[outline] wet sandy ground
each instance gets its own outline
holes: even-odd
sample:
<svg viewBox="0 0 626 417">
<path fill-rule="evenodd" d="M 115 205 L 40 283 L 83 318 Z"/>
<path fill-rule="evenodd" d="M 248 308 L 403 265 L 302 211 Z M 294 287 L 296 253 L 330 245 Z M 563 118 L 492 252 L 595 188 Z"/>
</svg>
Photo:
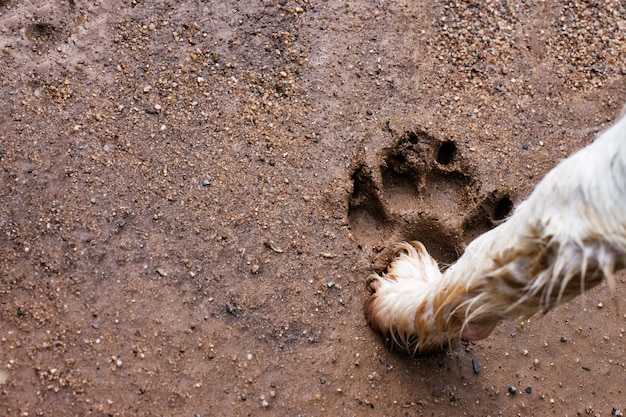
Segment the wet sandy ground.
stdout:
<svg viewBox="0 0 626 417">
<path fill-rule="evenodd" d="M 368 327 L 363 315 L 366 276 L 384 266 L 396 241 L 419 238 L 442 263 L 456 260 L 467 242 L 506 216 L 554 164 L 586 144 L 620 114 L 625 98 L 626 9 L 618 2 L 405 2 L 263 1 L 253 2 L 0 0 L 0 176 L 0 258 L 0 415 L 305 415 L 412 416 L 429 415 L 621 415 L 626 408 L 625 277 L 620 274 L 615 295 L 601 287 L 543 317 L 501 324 L 489 339 L 472 345 L 457 343 L 447 353 L 411 358 L 392 351 Z"/>
</svg>

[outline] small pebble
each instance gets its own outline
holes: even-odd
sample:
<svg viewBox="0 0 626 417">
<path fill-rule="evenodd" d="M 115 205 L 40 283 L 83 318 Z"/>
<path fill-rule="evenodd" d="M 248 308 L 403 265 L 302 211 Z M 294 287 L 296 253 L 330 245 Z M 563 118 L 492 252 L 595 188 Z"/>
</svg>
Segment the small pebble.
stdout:
<svg viewBox="0 0 626 417">
<path fill-rule="evenodd" d="M 372 116 L 373 114 L 374 113 L 370 110 L 367 110 L 366 113 L 368 116 Z"/>
<path fill-rule="evenodd" d="M 517 393 L 517 389 L 513 386 L 509 386 L 508 388 L 508 392 L 512 395 L 515 395 Z"/>
<path fill-rule="evenodd" d="M 473 372 L 476 374 L 478 374 L 480 370 L 479 364 L 477 360 L 476 359 L 472 359 L 472 364 Z"/>
<path fill-rule="evenodd" d="M 92 323 L 92 328 L 97 330 L 100 327 L 98 323 Z"/>
<path fill-rule="evenodd" d="M 525 144 L 523 144 L 522 147 L 523 150 L 527 150 L 529 149 L 529 145 Z"/>
<path fill-rule="evenodd" d="M 525 388 L 525 392 L 528 394 L 531 394 L 532 392 L 532 387 L 528 386 Z"/>
<path fill-rule="evenodd" d="M 202 182 L 203 187 L 204 186 L 208 186 L 212 184 L 211 183 L 210 180 L 206 179 L 205 178 Z"/>
<path fill-rule="evenodd" d="M 260 268 L 261 267 L 257 264 L 255 264 L 251 266 L 251 273 L 256 274 L 259 272 Z"/>
<path fill-rule="evenodd" d="M 121 367 L 123 365 L 123 361 L 122 360 L 118 358 L 117 360 L 116 358 L 116 363 L 115 361 L 117 367 Z"/>
</svg>

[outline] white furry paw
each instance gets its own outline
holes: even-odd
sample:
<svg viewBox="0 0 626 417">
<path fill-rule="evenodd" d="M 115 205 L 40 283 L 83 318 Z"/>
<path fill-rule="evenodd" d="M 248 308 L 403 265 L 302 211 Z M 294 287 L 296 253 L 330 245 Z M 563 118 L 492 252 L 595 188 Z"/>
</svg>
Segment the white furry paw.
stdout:
<svg viewBox="0 0 626 417">
<path fill-rule="evenodd" d="M 368 278 L 368 285 L 373 293 L 366 303 L 366 314 L 371 327 L 389 338 L 399 347 L 413 353 L 441 349 L 448 343 L 447 335 L 441 331 L 440 326 L 436 321 L 437 312 L 433 308 L 442 275 L 435 260 L 427 252 L 424 246 L 419 242 L 404 243 L 398 244 L 396 258 L 390 265 L 387 272 L 381 275 L 373 274 Z"/>
</svg>

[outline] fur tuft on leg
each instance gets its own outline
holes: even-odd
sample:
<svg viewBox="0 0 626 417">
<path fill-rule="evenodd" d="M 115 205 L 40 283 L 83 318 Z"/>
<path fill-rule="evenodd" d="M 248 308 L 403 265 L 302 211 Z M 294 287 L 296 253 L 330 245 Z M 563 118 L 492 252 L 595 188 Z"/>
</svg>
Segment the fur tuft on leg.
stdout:
<svg viewBox="0 0 626 417">
<path fill-rule="evenodd" d="M 391 339 L 396 345 L 409 352 L 413 353 L 441 349 L 449 342 L 447 335 L 449 331 L 444 323 L 440 323 L 436 317 L 441 317 L 441 311 L 436 310 L 437 300 L 441 293 L 438 289 L 443 277 L 436 262 L 427 252 L 424 246 L 419 242 L 403 243 L 397 245 L 396 258 L 390 265 L 387 272 L 380 275 L 374 274 L 369 277 L 368 284 L 373 293 L 366 305 L 366 314 L 370 324 L 373 328 Z"/>
<path fill-rule="evenodd" d="M 546 311 L 569 300 L 606 279 L 612 289 L 615 285 L 613 273 L 626 266 L 626 117 L 591 144 L 557 165 L 539 184 L 527 200 L 519 205 L 508 220 L 474 240 L 459 259 L 442 274 L 436 263 L 420 242 L 403 243 L 398 246 L 398 254 L 386 273 L 370 276 L 369 285 L 373 292 L 366 304 L 366 314 L 371 327 L 391 338 L 396 344 L 412 353 L 441 349 L 452 339 L 478 340 L 487 337 L 499 321 Z"/>
</svg>

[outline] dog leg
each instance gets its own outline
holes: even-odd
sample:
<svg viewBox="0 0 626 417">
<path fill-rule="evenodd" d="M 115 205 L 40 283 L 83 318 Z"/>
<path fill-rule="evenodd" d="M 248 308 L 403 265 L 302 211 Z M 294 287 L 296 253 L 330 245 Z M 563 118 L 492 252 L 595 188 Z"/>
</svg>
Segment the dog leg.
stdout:
<svg viewBox="0 0 626 417">
<path fill-rule="evenodd" d="M 626 265 L 626 119 L 625 117 L 591 144 L 560 163 L 540 182 L 527 200 L 519 205 L 508 220 L 474 240 L 459 259 L 442 274 L 421 243 L 399 244 L 399 255 L 390 265 L 386 274 L 370 276 L 369 285 L 373 292 L 366 305 L 366 314 L 372 327 L 389 337 L 398 345 L 413 353 L 441 349 L 453 338 L 476 340 L 487 337 L 500 320 L 529 316 L 540 311 L 545 312 L 607 279 L 609 286 L 614 286 L 613 272 Z"/>
</svg>

